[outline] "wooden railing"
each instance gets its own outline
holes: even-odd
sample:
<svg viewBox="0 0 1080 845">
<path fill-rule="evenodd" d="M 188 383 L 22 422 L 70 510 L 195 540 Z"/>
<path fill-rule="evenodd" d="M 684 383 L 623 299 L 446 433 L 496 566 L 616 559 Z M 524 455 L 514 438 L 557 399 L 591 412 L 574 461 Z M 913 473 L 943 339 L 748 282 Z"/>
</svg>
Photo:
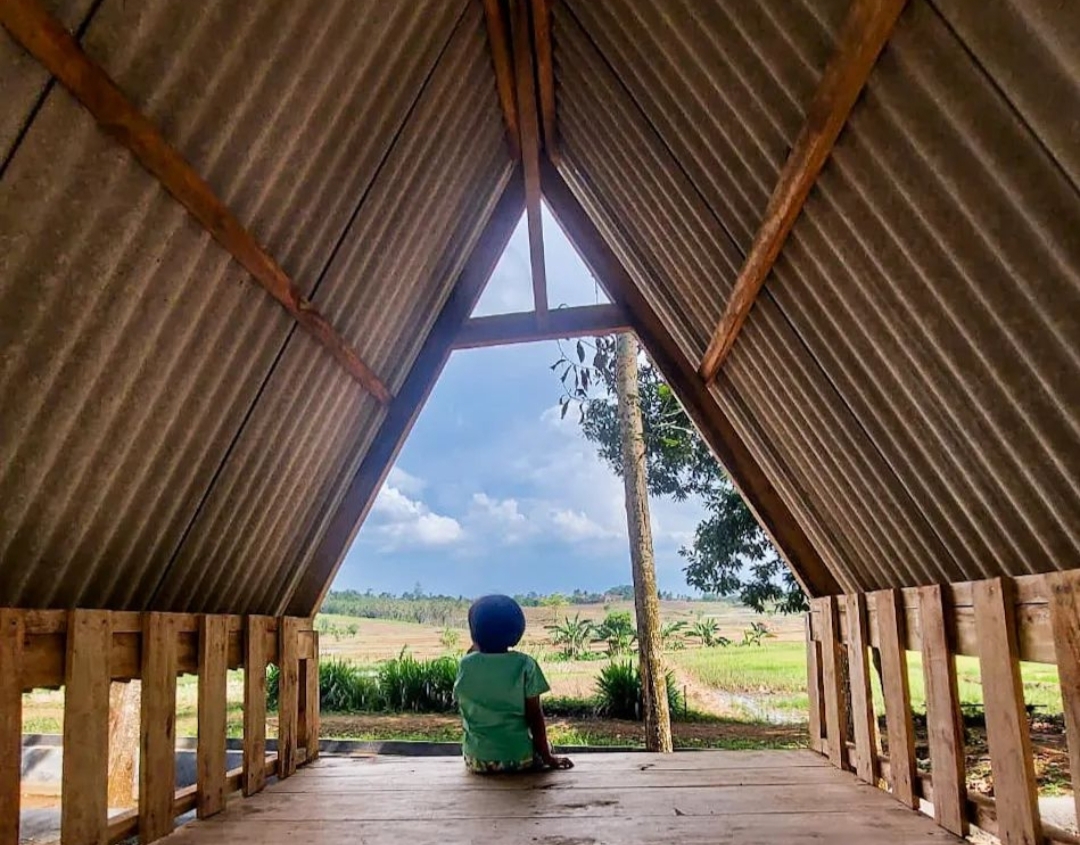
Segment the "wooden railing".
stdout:
<svg viewBox="0 0 1080 845">
<path fill-rule="evenodd" d="M 1019 661 L 1054 664 L 1058 667 L 1065 713 L 1070 769 L 1076 786 L 1080 767 L 1080 572 L 1066 572 L 813 599 L 807 625 L 810 746 L 868 783 L 885 787 L 900 801 L 917 809 L 922 798 L 932 804 L 936 822 L 957 835 L 966 835 L 970 823 L 997 836 L 1006 844 L 1066 843 L 1080 845 L 1080 837 L 1041 822 L 1036 777 Z M 967 791 L 964 734 L 957 685 L 956 654 L 979 658 L 994 798 Z M 930 773 L 918 771 L 907 662 L 907 651 L 921 652 L 925 685 Z M 880 752 L 870 679 L 879 670 L 885 710 L 887 757 Z M 1077 812 L 1080 817 L 1080 794 L 1077 790 Z"/>
<path fill-rule="evenodd" d="M 61 798 L 61 842 L 65 845 L 112 845 L 137 833 L 141 842 L 151 842 L 172 832 L 176 817 L 195 810 L 201 819 L 225 810 L 227 796 L 237 792 L 249 795 L 262 790 L 268 777 L 286 778 L 318 755 L 318 636 L 308 620 L 288 617 L 206 615 L 78 610 L 69 612 L 0 609 L 0 845 L 18 844 L 21 783 L 22 692 L 38 688 L 65 688 Z M 108 818 L 109 694 L 111 682 L 141 679 L 138 808 Z M 181 674 L 198 674 L 197 785 L 177 791 L 175 779 L 177 677 Z M 227 772 L 227 670 L 244 668 L 243 766 Z M 279 666 L 278 753 L 266 754 L 266 678 L 269 664 Z"/>
</svg>

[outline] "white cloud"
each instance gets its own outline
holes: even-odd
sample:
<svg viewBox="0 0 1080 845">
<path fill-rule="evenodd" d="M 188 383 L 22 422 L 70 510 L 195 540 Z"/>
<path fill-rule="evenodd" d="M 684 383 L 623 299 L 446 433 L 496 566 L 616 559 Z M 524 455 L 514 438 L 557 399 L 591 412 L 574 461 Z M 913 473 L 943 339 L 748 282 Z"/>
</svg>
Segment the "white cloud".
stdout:
<svg viewBox="0 0 1080 845">
<path fill-rule="evenodd" d="M 552 512 L 551 521 L 560 531 L 563 538 L 572 542 L 588 540 L 600 540 L 613 539 L 619 537 L 619 533 L 598 523 L 583 512 L 567 509 L 557 509 Z"/>
<path fill-rule="evenodd" d="M 403 493 L 412 496 L 418 496 L 427 486 L 427 482 L 411 474 L 399 466 L 396 465 L 391 468 L 386 481 L 387 486 L 395 488 Z"/>
<path fill-rule="evenodd" d="M 454 543 L 463 537 L 464 532 L 460 523 L 452 517 L 434 513 L 422 501 L 411 499 L 397 488 L 387 483 L 380 492 L 371 511 L 373 527 L 380 537 L 386 539 L 388 550 L 405 546 L 442 546 Z"/>
<path fill-rule="evenodd" d="M 512 498 L 501 500 L 495 499 L 482 492 L 472 494 L 472 503 L 476 511 L 493 518 L 498 521 L 513 524 L 526 522 L 526 517 L 520 510 L 518 501 Z"/>
</svg>

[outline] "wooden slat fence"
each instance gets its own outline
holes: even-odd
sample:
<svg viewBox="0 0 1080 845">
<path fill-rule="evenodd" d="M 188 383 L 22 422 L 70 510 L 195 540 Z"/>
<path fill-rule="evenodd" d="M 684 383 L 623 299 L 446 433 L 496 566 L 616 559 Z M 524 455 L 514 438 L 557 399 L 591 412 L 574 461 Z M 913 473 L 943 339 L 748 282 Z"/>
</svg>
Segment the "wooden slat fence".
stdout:
<svg viewBox="0 0 1080 845">
<path fill-rule="evenodd" d="M 1080 845 L 1080 837 L 1040 821 L 1033 757 L 1019 662 L 1057 664 L 1066 716 L 1066 732 L 1074 779 L 1080 775 L 1080 571 L 1060 573 L 872 592 L 864 595 L 830 596 L 812 600 L 807 622 L 810 747 L 863 780 L 887 790 L 906 805 L 919 808 L 921 799 L 932 804 L 936 822 L 951 832 L 965 837 L 971 823 L 999 837 L 1005 845 Z M 967 791 L 963 725 L 959 704 L 956 655 L 973 656 L 979 660 L 994 791 L 994 798 Z M 918 770 L 908 673 L 908 652 L 920 653 L 925 684 L 930 772 Z M 871 699 L 871 677 L 877 666 L 884 700 L 887 755 L 883 753 Z"/>
<path fill-rule="evenodd" d="M 21 693 L 34 689 L 65 687 L 61 821 L 61 845 L 111 845 L 136 835 L 146 844 L 171 833 L 177 817 L 195 810 L 202 819 L 226 810 L 228 796 L 241 792 L 248 796 L 261 790 L 269 777 L 286 777 L 319 754 L 318 637 L 308 618 L 87 611 L 0 610 L 0 806 L 0 845 L 18 845 L 21 793 L 18 760 L 22 732 Z M 109 706 L 110 682 L 141 680 L 139 797 L 137 808 L 109 818 L 107 807 Z M 175 781 L 176 683 L 179 674 L 199 675 L 198 703 L 197 784 L 177 791 Z M 243 766 L 226 772 L 226 672 L 230 669 L 245 670 Z M 266 672 L 269 664 L 278 665 L 283 688 L 279 690 L 280 753 L 266 754 Z"/>
</svg>

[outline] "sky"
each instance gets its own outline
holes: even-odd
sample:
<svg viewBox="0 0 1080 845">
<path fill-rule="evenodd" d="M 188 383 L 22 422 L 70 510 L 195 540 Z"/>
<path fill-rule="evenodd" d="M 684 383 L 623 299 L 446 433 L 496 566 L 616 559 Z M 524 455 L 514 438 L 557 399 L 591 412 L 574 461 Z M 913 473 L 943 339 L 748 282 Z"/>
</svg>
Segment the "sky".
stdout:
<svg viewBox="0 0 1080 845">
<path fill-rule="evenodd" d="M 333 588 L 401 592 L 420 584 L 426 592 L 473 596 L 494 591 L 504 593 L 598 591 L 631 581 L 622 482 L 583 436 L 573 411 L 561 420 L 558 405 L 562 387 L 550 367 L 560 355 L 557 343 L 546 342 L 454 352 L 417 421 L 338 574 Z M 700 503 L 653 499 L 651 506 L 659 589 L 688 594 L 678 549 L 689 542 L 703 513 Z M 546 208 L 543 221 L 550 306 L 585 305 L 608 301 Z M 520 222 L 473 315 L 483 315 L 532 310 L 527 228 Z"/>
</svg>

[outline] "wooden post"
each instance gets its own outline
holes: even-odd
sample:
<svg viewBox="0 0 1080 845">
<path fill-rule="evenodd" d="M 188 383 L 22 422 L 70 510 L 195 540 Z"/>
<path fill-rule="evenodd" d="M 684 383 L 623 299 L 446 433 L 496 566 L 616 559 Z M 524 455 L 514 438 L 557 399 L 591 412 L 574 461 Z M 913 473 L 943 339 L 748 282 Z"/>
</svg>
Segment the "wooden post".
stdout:
<svg viewBox="0 0 1080 845">
<path fill-rule="evenodd" d="M 22 700 L 21 668 L 25 632 L 22 612 L 0 608 L 0 845 L 19 845 L 22 742 Z"/>
<path fill-rule="evenodd" d="M 174 828 L 173 802 L 176 789 L 175 762 L 176 687 L 178 642 L 174 618 L 166 613 L 148 613 L 144 615 L 142 655 L 141 748 L 139 782 L 139 838 L 142 843 L 152 842 L 169 834 Z"/>
<path fill-rule="evenodd" d="M 319 655 L 318 632 L 313 630 L 313 657 L 300 663 L 300 678 L 299 741 L 305 748 L 305 762 L 310 762 L 318 757 L 319 749 L 320 719 Z"/>
<path fill-rule="evenodd" d="M 916 810 L 919 802 L 915 792 L 916 765 L 907 662 L 905 645 L 906 641 L 901 590 L 884 590 L 871 594 L 876 604 L 882 667 L 882 681 L 886 715 L 891 784 L 894 797 Z"/>
<path fill-rule="evenodd" d="M 838 602 L 835 596 L 828 596 L 821 599 L 821 638 L 823 683 L 828 751 L 830 760 L 837 767 L 848 768 L 849 763 L 846 739 L 847 711 L 842 669 L 842 652 L 839 633 Z"/>
<path fill-rule="evenodd" d="M 876 751 L 875 726 L 868 657 L 869 633 L 865 594 L 856 593 L 845 596 L 852 709 L 852 718 L 855 746 L 855 769 L 858 777 L 868 783 L 876 785 L 879 775 L 879 763 Z"/>
<path fill-rule="evenodd" d="M 298 626 L 300 619 L 283 615 L 278 621 L 279 686 L 278 691 L 278 778 L 283 779 L 295 774 L 298 727 L 299 692 Z"/>
<path fill-rule="evenodd" d="M 266 675 L 268 662 L 266 647 L 270 618 L 263 616 L 249 616 L 246 621 L 244 636 L 244 673 L 243 752 L 243 795 L 249 796 L 259 792 L 266 786 Z"/>
<path fill-rule="evenodd" d="M 111 685 L 110 693 L 108 803 L 110 808 L 135 807 L 137 802 L 136 784 L 139 737 L 141 682 L 137 680 L 127 681 L 114 681 Z"/>
<path fill-rule="evenodd" d="M 77 610 L 71 612 L 68 619 L 65 677 L 65 702 L 63 732 L 61 838 L 62 845 L 107 845 L 107 790 L 110 666 L 110 655 L 112 643 L 111 618 L 109 612 Z"/>
<path fill-rule="evenodd" d="M 1064 709 L 1071 772 L 1076 782 L 1074 797 L 1076 804 L 1076 817 L 1080 820 L 1080 597 L 1078 593 L 1076 572 L 1051 575 L 1050 615 Z"/>
<path fill-rule="evenodd" d="M 820 646 L 813 636 L 813 611 L 806 613 L 806 633 L 809 712 L 808 716 L 810 749 L 820 753 L 824 753 L 823 726 L 823 702 Z M 818 600 L 811 600 L 811 608 L 819 604 Z"/>
<path fill-rule="evenodd" d="M 998 823 L 998 836 L 1005 845 L 1037 845 L 1042 841 L 1033 758 L 1019 666 L 1018 643 L 1016 633 L 1015 588 L 1012 580 L 999 578 L 973 583 L 973 592 L 982 686 L 986 692 L 984 704 Z"/>
<path fill-rule="evenodd" d="M 226 749 L 227 717 L 228 617 L 221 615 L 205 615 L 200 618 L 199 647 L 197 773 L 197 816 L 205 819 L 225 809 L 225 779 L 227 767 Z"/>
<path fill-rule="evenodd" d="M 967 796 L 963 725 L 960 710 L 954 651 L 949 640 L 946 618 L 951 608 L 947 607 L 943 589 L 937 585 L 918 587 L 918 598 L 927 712 L 927 729 L 932 768 L 934 817 L 939 825 L 960 837 L 967 836 L 969 826 L 965 811 Z M 988 694 L 994 693 L 987 687 Z"/>
</svg>

